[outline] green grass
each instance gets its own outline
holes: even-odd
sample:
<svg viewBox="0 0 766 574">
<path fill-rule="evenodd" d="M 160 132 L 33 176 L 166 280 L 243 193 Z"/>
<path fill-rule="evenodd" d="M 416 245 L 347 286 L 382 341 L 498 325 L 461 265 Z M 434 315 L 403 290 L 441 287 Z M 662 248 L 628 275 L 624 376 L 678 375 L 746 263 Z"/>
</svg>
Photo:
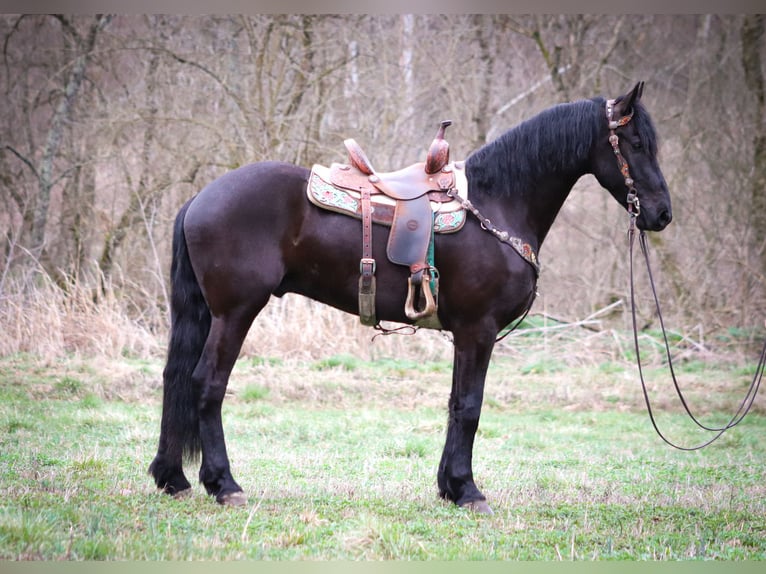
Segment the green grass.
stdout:
<svg viewBox="0 0 766 574">
<path fill-rule="evenodd" d="M 255 384 L 251 384 L 246 387 L 243 392 L 241 396 L 243 401 L 254 402 L 265 399 L 268 396 L 269 390 L 268 388 L 260 385 Z"/>
<path fill-rule="evenodd" d="M 435 478 L 444 437 L 450 376 L 444 365 L 394 361 L 340 363 L 320 369 L 315 365 L 242 360 L 236 369 L 224 409 L 224 421 L 233 473 L 250 497 L 247 507 L 221 508 L 197 485 L 192 496 L 178 501 L 157 493 L 145 472 L 156 448 L 161 390 L 155 378 L 163 365 L 137 363 L 92 367 L 73 359 L 43 366 L 30 357 L 0 358 L 0 559 L 68 560 L 305 559 L 497 560 L 763 560 L 766 556 L 765 418 L 761 409 L 712 447 L 695 454 L 668 449 L 651 431 L 631 369 L 602 363 L 591 367 L 541 369 L 520 375 L 521 364 L 501 359 L 492 364 L 483 415 L 475 446 L 474 471 L 496 514 L 481 517 L 438 499 Z M 689 370 L 691 396 L 708 398 L 699 404 L 705 418 L 721 419 L 742 388 L 723 384 L 743 377 L 735 369 L 693 366 Z M 692 443 L 699 438 L 675 407 L 660 412 L 660 421 L 674 438 Z"/>
<path fill-rule="evenodd" d="M 361 361 L 358 357 L 351 355 L 347 355 L 337 355 L 318 361 L 314 364 L 313 368 L 317 370 L 323 370 L 339 368 L 348 371 L 354 371 L 359 368 Z"/>
</svg>

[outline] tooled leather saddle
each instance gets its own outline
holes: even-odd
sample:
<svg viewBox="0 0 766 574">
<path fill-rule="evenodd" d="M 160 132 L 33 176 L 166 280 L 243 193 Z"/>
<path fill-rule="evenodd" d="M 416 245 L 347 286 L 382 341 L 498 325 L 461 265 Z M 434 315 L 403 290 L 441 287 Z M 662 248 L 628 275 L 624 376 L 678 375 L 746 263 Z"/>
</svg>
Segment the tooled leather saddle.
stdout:
<svg viewBox="0 0 766 574">
<path fill-rule="evenodd" d="M 375 299 L 376 285 L 375 279 L 376 263 L 372 256 L 372 222 L 391 227 L 387 247 L 389 261 L 409 267 L 408 291 L 404 314 L 418 326 L 441 329 L 438 317 L 438 272 L 433 263 L 433 233 L 452 233 L 462 228 L 466 215 L 461 199 L 467 199 L 467 182 L 463 162 L 449 162 L 449 144 L 444 138 L 445 130 L 452 122 L 443 120 L 429 148 L 426 161 L 413 164 L 397 171 L 380 173 L 375 170 L 364 151 L 354 139 L 346 139 L 344 143 L 349 155 L 349 162 L 345 164 L 333 163 L 330 167 L 314 164 L 307 187 L 307 194 L 310 201 L 319 207 L 350 215 L 362 220 L 362 256 L 360 260 L 359 317 L 364 325 L 376 325 Z"/>
</svg>

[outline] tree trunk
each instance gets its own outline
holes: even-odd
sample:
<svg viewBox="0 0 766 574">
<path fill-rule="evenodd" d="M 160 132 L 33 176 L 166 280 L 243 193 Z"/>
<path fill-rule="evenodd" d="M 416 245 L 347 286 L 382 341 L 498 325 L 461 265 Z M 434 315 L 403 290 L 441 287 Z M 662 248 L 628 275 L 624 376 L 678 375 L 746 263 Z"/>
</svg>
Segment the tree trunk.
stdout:
<svg viewBox="0 0 766 574">
<path fill-rule="evenodd" d="M 763 68 L 761 57 L 764 38 L 764 16 L 760 14 L 749 14 L 745 16 L 741 32 L 742 44 L 742 60 L 746 86 L 754 99 L 756 107 L 753 122 L 750 129 L 753 139 L 752 173 L 750 186 L 751 190 L 751 205 L 752 223 L 755 241 L 754 245 L 760 262 L 761 271 L 766 274 L 766 110 Z"/>
<path fill-rule="evenodd" d="M 67 123 L 71 120 L 74 104 L 83 82 L 88 64 L 91 58 L 98 34 L 111 20 L 112 16 L 98 15 L 91 25 L 86 39 L 82 40 L 64 17 L 58 17 L 64 27 L 69 29 L 77 46 L 79 54 L 75 60 L 66 82 L 64 96 L 56 108 L 51 121 L 38 172 L 39 189 L 34 208 L 30 246 L 33 252 L 42 254 L 45 247 L 45 230 L 47 222 L 51 190 L 55 182 L 54 163 L 60 148 L 62 137 Z"/>
<path fill-rule="evenodd" d="M 155 145 L 156 133 L 156 119 L 158 111 L 156 91 L 157 85 L 157 69 L 159 62 L 158 52 L 152 52 L 148 65 L 145 98 L 145 108 L 147 112 L 141 155 L 141 169 L 137 187 L 132 193 L 128 207 L 121 217 L 119 221 L 107 234 L 99 263 L 99 267 L 105 280 L 109 279 L 113 270 L 115 254 L 126 238 L 129 230 L 134 224 L 140 220 L 142 211 L 149 196 L 153 194 L 152 190 L 157 187 L 151 185 L 149 173 L 152 149 Z"/>
<path fill-rule="evenodd" d="M 473 16 L 473 23 L 475 27 L 475 36 L 479 46 L 480 53 L 479 58 L 483 68 L 480 74 L 478 100 L 477 107 L 472 120 L 475 127 L 475 137 L 472 148 L 477 149 L 486 143 L 492 117 L 489 111 L 494 74 L 495 60 L 495 52 L 490 43 L 494 32 L 494 15 L 479 14 Z"/>
</svg>

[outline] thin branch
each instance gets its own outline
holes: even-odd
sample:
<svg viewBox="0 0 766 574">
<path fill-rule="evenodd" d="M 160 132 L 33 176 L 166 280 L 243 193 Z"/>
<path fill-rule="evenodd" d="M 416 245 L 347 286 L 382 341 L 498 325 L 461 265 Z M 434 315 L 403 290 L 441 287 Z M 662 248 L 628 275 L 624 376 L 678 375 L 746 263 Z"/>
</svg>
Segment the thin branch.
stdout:
<svg viewBox="0 0 766 574">
<path fill-rule="evenodd" d="M 3 56 L 4 62 L 6 69 L 6 75 L 10 77 L 10 70 L 9 72 L 10 65 L 8 61 L 8 46 L 11 39 L 13 33 L 17 31 L 21 22 L 26 15 L 22 15 L 17 18 L 12 27 L 10 32 L 6 34 L 3 44 Z"/>
<path fill-rule="evenodd" d="M 617 46 L 619 42 L 621 29 L 625 19 L 625 15 L 621 15 L 617 21 L 613 29 L 613 33 L 609 44 L 602 57 L 598 62 L 595 72 L 596 82 L 600 84 L 599 76 L 602 69 L 608 62 Z"/>
<path fill-rule="evenodd" d="M 12 152 L 12 153 L 26 165 L 28 166 L 38 180 L 41 177 L 37 170 L 33 164 L 29 159 L 24 156 L 13 147 L 6 144 L 5 148 Z"/>
<path fill-rule="evenodd" d="M 75 41 L 78 46 L 82 44 L 82 39 L 79 33 L 73 25 L 65 15 L 61 14 L 52 14 L 52 17 L 57 20 L 68 33 Z"/>
</svg>

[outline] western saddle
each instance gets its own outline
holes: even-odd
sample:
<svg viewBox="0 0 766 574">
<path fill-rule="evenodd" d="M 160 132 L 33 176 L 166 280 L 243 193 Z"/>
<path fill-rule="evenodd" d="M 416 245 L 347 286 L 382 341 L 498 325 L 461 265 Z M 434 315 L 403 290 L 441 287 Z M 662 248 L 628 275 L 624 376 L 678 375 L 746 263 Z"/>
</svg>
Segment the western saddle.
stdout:
<svg viewBox="0 0 766 574">
<path fill-rule="evenodd" d="M 359 317 L 364 325 L 376 325 L 375 299 L 376 289 L 376 263 L 372 255 L 372 222 L 391 226 L 387 247 L 389 261 L 409 267 L 408 291 L 404 313 L 419 326 L 441 329 L 437 314 L 438 302 L 438 273 L 433 263 L 433 234 L 454 232 L 460 229 L 465 220 L 465 211 L 460 198 L 466 199 L 467 183 L 462 162 L 449 163 L 449 143 L 443 137 L 451 121 L 442 121 L 428 151 L 426 160 L 392 172 L 377 172 L 358 143 L 350 138 L 343 141 L 350 157 L 348 164 L 332 164 L 329 168 L 319 165 L 313 167 L 307 190 L 309 200 L 320 207 L 353 215 L 362 220 L 362 256 L 360 260 L 359 297 Z"/>
</svg>

